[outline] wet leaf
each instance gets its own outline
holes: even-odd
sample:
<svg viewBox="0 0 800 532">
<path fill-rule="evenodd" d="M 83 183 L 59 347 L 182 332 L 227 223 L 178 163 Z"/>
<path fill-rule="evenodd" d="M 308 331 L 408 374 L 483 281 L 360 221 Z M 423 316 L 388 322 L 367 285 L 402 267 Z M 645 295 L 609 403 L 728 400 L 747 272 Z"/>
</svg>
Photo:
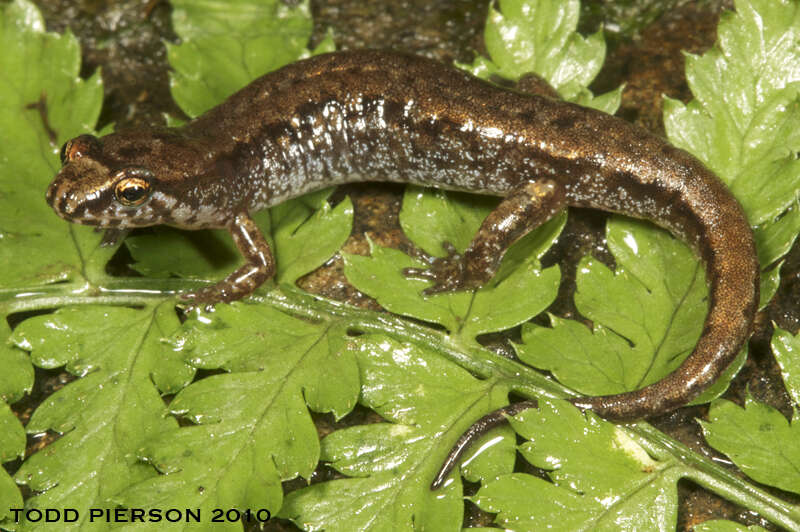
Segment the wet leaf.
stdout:
<svg viewBox="0 0 800 532">
<path fill-rule="evenodd" d="M 499 271 L 487 284 L 477 290 L 452 292 L 425 296 L 421 293 L 431 282 L 406 278 L 401 271 L 407 267 L 421 267 L 426 265 L 398 251 L 373 245 L 371 256 L 345 255 L 345 274 L 354 286 L 377 300 L 385 308 L 396 313 L 443 325 L 460 342 L 475 344 L 477 335 L 507 329 L 527 320 L 544 310 L 555 297 L 560 277 L 558 267 L 542 269 L 538 261 L 557 237 L 566 220 L 562 214 L 520 240 L 507 253 Z M 426 191 L 411 187 L 405 195 L 401 221 L 407 233 L 419 236 L 422 232 L 420 228 L 431 227 L 431 234 L 420 238 L 420 245 L 442 256 L 441 242 L 448 241 L 464 249 L 477 230 L 487 209 L 485 200 L 478 200 L 478 208 L 471 207 L 474 196 Z M 526 294 L 525 298 L 516 297 L 522 293 Z"/>
<path fill-rule="evenodd" d="M 485 43 L 490 59 L 478 56 L 472 65 L 463 65 L 476 76 L 487 78 L 495 74 L 514 81 L 526 74 L 535 73 L 549 82 L 565 100 L 572 101 L 613 114 L 619 106 L 622 87 L 608 93 L 595 97 L 587 87 L 599 72 L 605 58 L 605 42 L 601 31 L 584 38 L 577 30 L 580 5 L 579 0 L 499 0 L 497 9 L 490 7 L 484 34 Z"/>
<path fill-rule="evenodd" d="M 796 493 L 800 493 L 800 448 L 797 444 L 800 439 L 800 425 L 796 412 L 790 423 L 779 411 L 768 405 L 756 401 L 748 396 L 745 401 L 745 407 L 741 408 L 730 401 L 718 400 L 712 404 L 708 422 L 700 421 L 706 439 L 710 445 L 727 455 L 742 471 L 756 481 Z"/>
<path fill-rule="evenodd" d="M 771 343 L 772 350 L 780 368 L 785 387 L 796 407 L 800 406 L 800 335 L 792 335 L 788 332 L 776 326 Z"/>
<path fill-rule="evenodd" d="M 37 494 L 26 501 L 26 508 L 74 508 L 85 514 L 91 508 L 115 508 L 111 498 L 127 486 L 155 474 L 151 467 L 138 461 L 139 448 L 149 440 L 176 427 L 176 422 L 166 416 L 167 411 L 159 393 L 175 391 L 191 380 L 194 371 L 160 340 L 178 327 L 178 320 L 170 304 L 138 310 L 112 307 L 68 308 L 26 320 L 15 329 L 12 339 L 16 346 L 29 351 L 37 366 L 48 368 L 65 367 L 72 375 L 81 376 L 50 396 L 36 409 L 25 430 L 32 434 L 52 431 L 62 435 L 45 449 L 28 457 L 15 476 L 17 482 L 27 486 Z"/>
<path fill-rule="evenodd" d="M 293 5 L 277 0 L 234 0 L 222 3 L 211 0 L 176 0 L 171 3 L 173 7 L 173 23 L 176 33 L 182 38 L 179 45 L 167 44 L 168 58 L 174 72 L 171 81 L 173 99 L 191 117 L 198 116 L 259 76 L 292 62 L 309 53 L 306 46 L 312 32 L 312 23 L 307 0 Z"/>
<path fill-rule="evenodd" d="M 6 404 L 0 400 L 0 464 L 23 457 L 25 452 L 26 440 L 25 430 L 20 422 Z M 0 468 L 0 526 L 6 520 L 14 520 L 10 508 L 21 508 L 23 504 L 21 492 L 12 478 L 5 469 Z"/>
<path fill-rule="evenodd" d="M 463 508 L 460 477 L 456 476 L 439 491 L 433 492 L 429 487 L 449 448 L 474 419 L 506 401 L 508 390 L 503 383 L 476 379 L 455 364 L 445 361 L 434 352 L 410 345 L 404 345 L 381 335 L 367 335 L 359 339 L 358 361 L 362 380 L 362 403 L 377 412 L 389 422 L 342 429 L 327 436 L 322 443 L 322 458 L 343 474 L 353 477 L 316 484 L 289 494 L 281 515 L 308 529 L 323 527 L 327 530 L 459 530 Z M 506 429 L 484 453 L 485 462 L 481 471 L 508 472 L 514 464 L 513 440 Z"/>
<path fill-rule="evenodd" d="M 565 401 L 541 402 L 539 409 L 530 409 L 516 416 L 512 421 L 513 428 L 527 440 L 520 448 L 523 457 L 534 466 L 544 469 L 551 482 L 528 474 L 518 473 L 503 475 L 483 487 L 470 499 L 484 511 L 497 514 L 494 522 L 507 530 L 552 530 L 563 531 L 586 530 L 675 530 L 677 518 L 677 482 L 684 472 L 673 460 L 659 461 L 649 456 L 646 451 L 620 429 L 590 414 L 583 414 Z"/>
<path fill-rule="evenodd" d="M 147 444 L 143 452 L 165 475 L 145 481 L 120 495 L 120 500 L 132 507 L 184 504 L 210 512 L 212 508 L 266 509 L 275 514 L 281 506 L 282 494 L 280 482 L 300 476 L 309 478 L 319 460 L 319 445 L 315 428 L 308 410 L 331 412 L 338 418 L 349 412 L 357 401 L 359 388 L 358 371 L 353 353 L 348 349 L 344 333 L 334 322 L 308 323 L 265 306 L 236 304 L 217 307 L 215 313 L 198 315 L 184 324 L 184 331 L 171 340 L 195 366 L 207 369 L 224 368 L 228 372 L 207 377 L 180 391 L 170 405 L 171 410 L 192 420 L 196 425 L 161 435 Z"/>
</svg>

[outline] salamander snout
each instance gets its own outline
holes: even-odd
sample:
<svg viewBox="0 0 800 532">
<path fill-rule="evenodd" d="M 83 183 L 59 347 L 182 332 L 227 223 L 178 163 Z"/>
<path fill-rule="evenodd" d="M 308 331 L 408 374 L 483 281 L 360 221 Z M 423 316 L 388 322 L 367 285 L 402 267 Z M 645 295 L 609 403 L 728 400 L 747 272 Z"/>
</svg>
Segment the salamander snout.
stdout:
<svg viewBox="0 0 800 532">
<path fill-rule="evenodd" d="M 49 186 L 46 193 L 46 201 L 60 218 L 75 222 L 96 225 L 97 222 L 92 223 L 91 219 L 86 219 L 86 209 L 85 195 L 75 187 L 75 183 L 60 173 L 54 181 Z"/>
<path fill-rule="evenodd" d="M 55 208 L 54 205 L 54 199 L 56 196 L 55 183 L 51 183 L 48 187 L 46 194 L 46 200 L 48 204 L 51 208 Z"/>
</svg>

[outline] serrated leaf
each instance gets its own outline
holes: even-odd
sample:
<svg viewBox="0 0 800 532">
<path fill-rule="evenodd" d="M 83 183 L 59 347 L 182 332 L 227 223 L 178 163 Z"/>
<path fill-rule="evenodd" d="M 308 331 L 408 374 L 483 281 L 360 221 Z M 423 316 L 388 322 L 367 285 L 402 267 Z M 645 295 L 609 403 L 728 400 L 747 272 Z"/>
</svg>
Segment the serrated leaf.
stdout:
<svg viewBox="0 0 800 532">
<path fill-rule="evenodd" d="M 14 530 L 14 515 L 11 509 L 18 509 L 23 507 L 23 503 L 22 494 L 11 476 L 4 470 L 0 470 L 0 525 L 9 530 Z"/>
<path fill-rule="evenodd" d="M 539 259 L 555 240 L 563 227 L 565 216 L 560 215 L 524 237 L 509 249 L 497 274 L 485 285 L 477 290 L 450 292 L 425 297 L 421 292 L 430 282 L 406 278 L 401 271 L 406 267 L 426 266 L 398 251 L 371 245 L 371 257 L 345 255 L 345 275 L 355 287 L 378 300 L 386 310 L 445 326 L 454 337 L 467 344 L 476 344 L 476 335 L 507 329 L 527 320 L 544 310 L 555 297 L 560 276 L 557 266 L 541 270 Z M 488 209 L 484 200 L 480 200 L 477 207 L 472 207 L 473 196 L 430 191 L 411 188 L 406 192 L 401 218 L 404 230 L 422 240 L 421 244 L 437 253 L 442 254 L 441 242 L 446 241 L 465 247 L 474 235 Z M 432 228 L 432 236 L 423 234 L 421 228 Z M 520 293 L 528 294 L 524 299 L 515 296 Z"/>
<path fill-rule="evenodd" d="M 131 235 L 124 240 L 135 262 L 131 267 L 144 276 L 168 278 L 174 276 L 189 278 L 215 280 L 222 279 L 242 262 L 242 258 L 232 241 L 229 233 L 223 230 L 191 231 L 184 231 L 165 226 L 158 226 L 143 234 Z"/>
<path fill-rule="evenodd" d="M 800 145 L 800 9 L 796 2 L 763 0 L 738 0 L 735 12 L 723 13 L 718 28 L 718 44 L 701 56 L 687 55 L 687 80 L 696 99 L 686 104 L 667 98 L 664 103 L 664 121 L 668 136 L 675 145 L 685 148 L 702 160 L 726 182 L 743 206 L 751 224 L 759 226 L 756 234 L 762 267 L 767 267 L 790 247 L 800 230 L 800 219 L 795 212 L 776 221 L 782 213 L 797 202 L 797 191 L 800 187 L 800 161 L 795 157 Z"/>
<path fill-rule="evenodd" d="M 525 74 L 536 73 L 548 81 L 564 99 L 612 113 L 619 107 L 621 88 L 595 98 L 587 87 L 601 69 L 605 55 L 605 43 L 601 30 L 585 38 L 576 31 L 580 8 L 579 0 L 499 0 L 499 9 L 490 8 L 484 33 L 485 44 L 491 60 L 479 56 L 467 69 L 477 76 L 487 78 L 493 73 L 515 81 Z"/>
<path fill-rule="evenodd" d="M 5 403 L 0 400 L 0 464 L 23 457 L 25 452 L 26 440 L 25 430 L 19 420 Z M 5 519 L 14 519 L 10 508 L 21 508 L 23 503 L 21 493 L 13 478 L 0 466 L 0 527 Z"/>
<path fill-rule="evenodd" d="M 211 524 L 214 509 L 267 510 L 274 514 L 280 506 L 282 496 L 278 472 L 273 461 L 268 458 L 263 461 L 263 443 L 255 442 L 246 448 L 238 445 L 235 437 L 242 434 L 234 428 L 235 435 L 227 434 L 228 425 L 215 425 L 210 429 L 204 426 L 184 428 L 153 439 L 141 452 L 164 475 L 150 477 L 132 485 L 114 497 L 115 502 L 126 507 L 139 508 L 190 508 L 199 510 L 206 528 L 213 530 L 241 530 L 241 523 Z M 186 525 L 179 522 L 150 524 L 152 530 L 183 530 Z"/>
<path fill-rule="evenodd" d="M 0 346 L 0 367 L 4 369 L 0 374 L 0 402 L 12 403 L 22 398 L 25 393 L 29 393 L 33 386 L 34 370 L 29 358 L 25 352 L 12 346 L 7 340 L 11 334 L 11 330 L 5 317 L 0 315 L 0 338 L 2 342 Z"/>
<path fill-rule="evenodd" d="M 780 286 L 780 267 L 782 263 L 780 263 L 767 271 L 761 271 L 759 293 L 759 309 L 763 309 L 770 301 Z"/>
<path fill-rule="evenodd" d="M 323 527 L 327 530 L 459 530 L 462 511 L 460 479 L 456 477 L 440 491 L 433 492 L 428 488 L 450 446 L 474 419 L 507 401 L 508 388 L 501 383 L 477 380 L 467 372 L 426 349 L 402 344 L 381 335 L 366 335 L 358 338 L 363 403 L 391 422 L 354 427 L 333 432 L 322 441 L 322 457 L 336 469 L 352 478 L 317 484 L 289 494 L 281 515 L 306 528 Z M 502 444 L 494 446 L 484 454 L 492 454 L 490 470 L 508 472 L 513 464 L 513 440 L 506 431 Z"/>
<path fill-rule="evenodd" d="M 25 451 L 26 441 L 26 435 L 21 423 L 16 417 L 7 404 L 0 402 L 0 464 L 19 458 L 23 457 Z"/>
<path fill-rule="evenodd" d="M 508 530 L 665 530 L 675 530 L 677 514 L 677 482 L 684 472 L 679 465 L 670 461 L 656 461 L 619 428 L 590 414 L 583 414 L 564 401 L 542 401 L 539 408 L 525 411 L 510 420 L 514 429 L 527 440 L 520 448 L 522 455 L 532 464 L 548 471 L 551 482 L 523 473 L 504 475 L 482 487 L 471 500 L 485 511 L 498 514 L 494 522 Z M 539 495 L 531 498 L 531 492 Z"/>
<path fill-rule="evenodd" d="M 79 78 L 80 53 L 77 41 L 69 32 L 63 35 L 45 32 L 44 23 L 36 7 L 26 0 L 17 0 L 3 5 L 0 15 L 0 45 L 4 51 L 0 56 L 0 102 L 0 130 L 4 138 L 0 145 L 0 272 L 0 287 L 49 283 L 82 277 L 92 282 L 103 275 L 103 266 L 114 250 L 97 248 L 101 237 L 89 228 L 68 224 L 57 217 L 45 201 L 45 190 L 59 168 L 57 152 L 64 141 L 80 133 L 91 132 L 99 113 L 102 100 L 102 86 L 98 72 L 86 81 Z M 39 108 L 45 104 L 47 125 L 56 139 L 50 139 Z"/>
<path fill-rule="evenodd" d="M 800 335 L 793 335 L 777 326 L 774 331 L 771 343 L 772 351 L 780 368 L 785 387 L 796 407 L 800 406 Z"/>
<path fill-rule="evenodd" d="M 292 6 L 278 0 L 237 0 L 221 3 L 211 0 L 177 0 L 172 2 L 174 27 L 182 42 L 178 45 L 167 45 L 168 59 L 174 71 L 171 80 L 172 95 L 180 107 L 191 117 L 198 116 L 259 76 L 296 60 L 308 52 L 305 47 L 311 34 L 312 24 L 307 0 Z M 327 43 L 319 50 L 324 50 L 331 44 Z"/>
<path fill-rule="evenodd" d="M 26 500 L 26 508 L 76 508 L 82 513 L 91 508 L 114 508 L 110 498 L 128 485 L 154 475 L 153 469 L 137 460 L 138 448 L 150 439 L 177 426 L 173 419 L 165 417 L 166 409 L 154 382 L 165 391 L 174 391 L 192 378 L 193 372 L 160 339 L 178 327 L 178 319 L 170 304 L 138 310 L 108 307 L 66 308 L 51 314 L 30 318 L 19 325 L 11 337 L 16 345 L 31 352 L 32 359 L 41 367 L 52 368 L 65 365 L 68 371 L 80 377 L 49 397 L 37 408 L 26 428 L 29 433 L 52 431 L 62 434 L 61 438 L 27 459 L 16 474 L 16 480 L 39 494 Z M 43 523 L 24 522 L 21 530 L 38 529 Z M 64 530 L 84 527 L 86 523 L 61 524 Z"/>
<path fill-rule="evenodd" d="M 181 501 L 192 507 L 266 508 L 275 514 L 281 505 L 281 480 L 301 476 L 308 478 L 316 466 L 319 455 L 317 435 L 308 410 L 329 411 L 340 417 L 350 411 L 358 398 L 358 368 L 345 340 L 344 331 L 331 322 L 308 323 L 266 306 L 234 304 L 218 307 L 213 314 L 201 315 L 185 324 L 184 331 L 172 340 L 197 367 L 224 368 L 230 372 L 211 376 L 194 383 L 179 393 L 169 406 L 173 412 L 185 415 L 200 425 L 167 434 L 148 445 L 144 453 L 165 475 L 134 487 L 120 496 L 126 504 L 150 506 L 164 500 Z"/>
<path fill-rule="evenodd" d="M 790 423 L 779 411 L 768 405 L 756 401 L 748 396 L 745 401 L 745 407 L 741 408 L 729 401 L 719 399 L 713 403 L 709 412 L 709 422 L 700 421 L 704 435 L 709 444 L 726 455 L 746 474 L 756 481 L 796 493 L 800 493 L 800 447 L 796 444 L 800 437 L 800 423 L 795 415 Z"/>
<path fill-rule="evenodd" d="M 583 258 L 578 268 L 575 301 L 580 313 L 594 323 L 592 330 L 580 323 L 553 317 L 549 328 L 527 323 L 523 327 L 523 344 L 516 346 L 519 357 L 528 364 L 551 371 L 562 383 L 588 395 L 602 395 L 634 390 L 658 381 L 677 367 L 692 350 L 701 331 L 707 307 L 704 271 L 688 247 L 665 232 L 646 223 L 616 216 L 607 223 L 607 242 L 616 260 L 616 270 L 612 271 L 594 258 Z M 745 359 L 742 355 L 715 387 L 712 396 L 704 395 L 706 402 L 722 392 Z"/>
</svg>

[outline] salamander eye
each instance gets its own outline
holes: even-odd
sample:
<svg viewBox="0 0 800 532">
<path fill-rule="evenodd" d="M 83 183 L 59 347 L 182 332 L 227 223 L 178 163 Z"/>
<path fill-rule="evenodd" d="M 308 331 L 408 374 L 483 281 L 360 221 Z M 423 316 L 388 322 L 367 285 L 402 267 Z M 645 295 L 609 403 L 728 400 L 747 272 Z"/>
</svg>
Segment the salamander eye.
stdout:
<svg viewBox="0 0 800 532">
<path fill-rule="evenodd" d="M 62 165 L 79 158 L 99 151 L 99 142 L 97 138 L 91 135 L 84 134 L 67 141 L 62 147 L 60 153 L 60 157 Z"/>
<path fill-rule="evenodd" d="M 114 189 L 115 200 L 126 207 L 135 207 L 143 204 L 150 197 L 152 190 L 151 179 L 151 173 L 147 170 L 143 168 L 127 168 L 118 173 L 122 178 L 115 184 Z"/>
</svg>

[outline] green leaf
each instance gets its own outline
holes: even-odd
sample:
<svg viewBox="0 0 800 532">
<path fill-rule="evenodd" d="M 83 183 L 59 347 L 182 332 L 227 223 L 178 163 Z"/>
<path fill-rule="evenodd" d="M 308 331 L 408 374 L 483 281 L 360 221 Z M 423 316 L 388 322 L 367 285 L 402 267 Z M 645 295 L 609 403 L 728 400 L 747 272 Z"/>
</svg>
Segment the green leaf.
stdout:
<svg viewBox="0 0 800 532">
<path fill-rule="evenodd" d="M 499 11 L 491 6 L 484 33 L 486 47 L 491 59 L 479 57 L 467 69 L 480 78 L 495 74 L 515 81 L 527 73 L 536 73 L 548 81 L 564 99 L 613 113 L 620 105 L 621 88 L 596 98 L 592 94 L 587 87 L 601 69 L 605 55 L 605 43 L 601 31 L 585 38 L 576 31 L 580 7 L 579 0 L 499 0 Z"/>
<path fill-rule="evenodd" d="M 797 192 L 800 187 L 800 161 L 796 157 L 800 144 L 800 9 L 796 2 L 764 0 L 738 0 L 735 11 L 723 14 L 718 27 L 718 43 L 702 56 L 687 55 L 687 80 L 696 99 L 686 104 L 667 98 L 664 103 L 664 123 L 671 142 L 691 152 L 702 160 L 726 182 L 743 206 L 751 224 L 759 227 L 756 233 L 762 267 L 767 267 L 790 247 L 800 230 L 800 217 L 797 213 Z M 791 213 L 780 216 L 791 207 Z"/>
<path fill-rule="evenodd" d="M 497 206 L 498 198 L 412 186 L 408 186 L 405 191 L 399 218 L 400 224 L 405 234 L 419 247 L 431 256 L 444 256 L 443 241 L 449 241 L 461 253 L 466 249 L 486 216 Z"/>
<path fill-rule="evenodd" d="M 6 341 L 12 332 L 4 315 L 0 316 L 0 337 L 3 341 L 0 345 L 0 367 L 4 369 L 0 374 L 0 402 L 12 403 L 22 398 L 23 395 L 30 392 L 33 386 L 34 376 L 34 371 L 29 358 L 25 352 L 14 347 Z"/>
<path fill-rule="evenodd" d="M 185 231 L 165 226 L 157 226 L 145 233 L 130 235 L 124 241 L 135 262 L 131 267 L 144 276 L 153 278 L 157 277 L 166 278 L 175 276 L 196 279 L 219 280 L 235 269 L 243 260 L 227 230 Z"/>
<path fill-rule="evenodd" d="M 24 456 L 26 441 L 25 432 L 20 422 L 9 408 L 7 404 L 0 402 L 0 464 L 19 458 Z"/>
<path fill-rule="evenodd" d="M 176 427 L 175 421 L 165 416 L 167 412 L 158 390 L 172 393 L 192 379 L 193 370 L 181 362 L 178 354 L 163 344 L 161 339 L 179 326 L 173 307 L 167 304 L 139 310 L 105 307 L 68 308 L 26 320 L 17 327 L 11 338 L 16 345 L 31 352 L 31 356 L 39 367 L 53 368 L 65 365 L 68 372 L 80 377 L 49 397 L 37 408 L 26 428 L 29 433 L 52 431 L 62 434 L 61 438 L 27 459 L 16 474 L 16 481 L 39 493 L 25 501 L 28 508 L 76 508 L 82 513 L 91 508 L 113 508 L 112 497 L 130 484 L 155 475 L 152 469 L 137 459 L 140 447 L 151 438 Z"/>
<path fill-rule="evenodd" d="M 771 347 L 780 368 L 785 386 L 789 395 L 796 406 L 800 405 L 800 335 L 793 336 L 788 332 L 776 326 L 771 343 Z"/>
<path fill-rule="evenodd" d="M 19 420 L 5 403 L 0 400 L 0 464 L 23 457 L 25 452 L 26 440 L 25 430 Z M 22 508 L 22 494 L 12 478 L 4 469 L 0 467 L 0 525 L 4 525 L 4 520 L 13 519 L 10 508 Z"/>
<path fill-rule="evenodd" d="M 181 40 L 179 45 L 167 44 L 168 59 L 174 71 L 171 79 L 172 95 L 180 107 L 191 117 L 200 115 L 257 77 L 309 54 L 305 47 L 311 35 L 312 23 L 307 0 L 292 6 L 279 0 L 235 0 L 222 3 L 211 0 L 173 0 L 173 25 Z M 317 50 L 327 50 L 330 46 L 329 39 Z"/>
<path fill-rule="evenodd" d="M 777 266 L 761 272 L 759 287 L 759 309 L 763 309 L 770 302 L 780 285 L 780 267 L 782 263 L 779 263 Z"/>
<path fill-rule="evenodd" d="M 675 530 L 677 514 L 677 481 L 685 472 L 679 464 L 671 460 L 659 461 L 652 458 L 621 429 L 590 414 L 583 414 L 564 401 L 541 401 L 539 409 L 530 409 L 511 419 L 512 427 L 527 440 L 520 448 L 523 457 L 534 466 L 545 469 L 551 482 L 523 473 L 504 475 L 484 486 L 470 499 L 484 511 L 497 514 L 495 523 L 508 530 Z"/>
<path fill-rule="evenodd" d="M 707 309 L 707 290 L 703 269 L 687 246 L 651 224 L 615 216 L 607 223 L 607 243 L 617 263 L 615 272 L 592 257 L 585 257 L 579 265 L 576 277 L 577 289 L 574 301 L 580 313 L 594 323 L 592 330 L 582 323 L 550 316 L 551 328 L 528 323 L 523 326 L 523 343 L 517 346 L 518 356 L 528 364 L 551 371 L 562 383 L 588 395 L 602 395 L 634 390 L 658 381 L 676 368 L 692 350 L 700 334 Z M 726 378 L 718 382 L 713 393 L 718 396 L 744 361 L 743 355 Z M 714 398 L 704 395 L 706 401 Z"/>
<path fill-rule="evenodd" d="M 753 229 L 757 246 L 757 250 L 760 264 L 765 265 L 770 265 L 788 253 L 798 232 L 800 232 L 800 209 L 797 203 L 773 223 Z M 769 294 L 774 295 L 774 291 Z"/>
<path fill-rule="evenodd" d="M 197 368 L 225 368 L 229 373 L 213 375 L 192 384 L 177 395 L 170 405 L 172 412 L 186 416 L 199 425 L 164 434 L 147 445 L 144 453 L 165 475 L 135 486 L 121 495 L 120 500 L 131 506 L 150 506 L 178 501 L 191 507 L 212 508 L 266 508 L 275 514 L 282 504 L 280 481 L 302 476 L 308 479 L 318 463 L 319 447 L 316 431 L 308 411 L 331 412 L 338 418 L 351 411 L 358 397 L 358 368 L 345 340 L 344 331 L 333 322 L 309 323 L 265 306 L 235 304 L 220 306 L 212 314 L 201 314 L 184 324 L 184 330 L 171 341 Z"/>
<path fill-rule="evenodd" d="M 396 250 L 371 245 L 371 257 L 345 255 L 345 275 L 356 288 L 376 299 L 385 308 L 395 313 L 442 325 L 448 329 L 453 337 L 464 344 L 476 344 L 476 335 L 507 329 L 528 320 L 545 309 L 556 296 L 560 274 L 557 267 L 542 269 L 538 260 L 547 250 L 561 231 L 566 218 L 560 215 L 527 235 L 509 249 L 497 274 L 479 290 L 453 292 L 424 296 L 421 292 L 430 282 L 405 278 L 401 270 L 406 267 L 420 267 L 425 265 Z M 428 250 L 441 254 L 441 242 L 450 241 L 463 249 L 475 233 L 488 209 L 485 200 L 478 200 L 478 207 L 473 207 L 474 196 L 429 191 L 411 187 L 406 193 L 400 219 L 404 230 Z M 425 235 L 420 228 L 431 227 L 431 235 Z M 516 297 L 521 293 L 527 294 L 524 298 Z"/>
<path fill-rule="evenodd" d="M 85 81 L 79 78 L 80 54 L 77 40 L 69 33 L 62 35 L 45 32 L 44 23 L 36 7 L 26 0 L 17 0 L 0 7 L 0 46 L 5 51 L 0 56 L 0 102 L 0 130 L 14 136 L 0 143 L 0 272 L 0 288 L 56 282 L 81 277 L 90 282 L 103 275 L 102 268 L 114 250 L 97 248 L 101 237 L 89 228 L 68 224 L 58 218 L 44 200 L 47 186 L 59 168 L 58 151 L 64 141 L 80 133 L 91 132 L 99 113 L 102 100 L 102 87 L 98 72 Z M 50 140 L 37 104 L 46 104 L 46 118 L 55 138 Z"/>
<path fill-rule="evenodd" d="M 362 382 L 362 403 L 375 410 L 390 422 L 354 427 L 337 431 L 326 437 L 322 444 L 322 458 L 341 473 L 356 478 L 342 479 L 318 484 L 290 493 L 280 516 L 292 519 L 299 526 L 331 530 L 460 530 L 462 510 L 460 477 L 456 476 L 441 491 L 433 492 L 429 486 L 443 459 L 457 438 L 477 417 L 507 402 L 508 389 L 503 383 L 476 379 L 455 364 L 445 361 L 433 351 L 398 342 L 382 335 L 366 335 L 358 338 L 358 358 Z M 491 465 L 485 463 L 486 470 L 509 472 L 513 464 L 513 436 L 506 430 L 499 441 L 484 453 Z"/>
<path fill-rule="evenodd" d="M 724 453 L 746 474 L 756 481 L 796 493 L 800 493 L 800 447 L 796 444 L 800 438 L 800 424 L 796 414 L 790 423 L 779 411 L 768 405 L 754 401 L 749 395 L 745 401 L 745 407 L 741 408 L 729 401 L 719 399 L 713 403 L 709 412 L 709 422 L 700 421 L 706 439 L 711 446 Z"/>
<path fill-rule="evenodd" d="M 275 244 L 277 263 L 276 281 L 292 284 L 301 276 L 314 270 L 323 264 L 340 249 L 351 232 L 353 213 L 352 202 L 348 196 L 333 209 L 327 201 L 333 189 L 326 189 L 276 206 L 269 210 L 273 228 L 272 234 Z"/>
<path fill-rule="evenodd" d="M 13 514 L 10 510 L 13 508 L 23 508 L 23 502 L 22 495 L 11 476 L 4 470 L 0 470 L 0 525 L 9 530 L 14 530 L 13 519 Z"/>
</svg>

